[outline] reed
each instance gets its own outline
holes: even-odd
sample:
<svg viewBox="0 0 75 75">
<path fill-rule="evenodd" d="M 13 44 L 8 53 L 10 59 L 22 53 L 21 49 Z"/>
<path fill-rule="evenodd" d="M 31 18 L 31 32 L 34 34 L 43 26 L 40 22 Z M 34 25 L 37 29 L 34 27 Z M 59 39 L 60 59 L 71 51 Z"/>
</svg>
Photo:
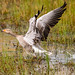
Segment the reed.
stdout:
<svg viewBox="0 0 75 75">
<path fill-rule="evenodd" d="M 47 13 L 47 12 L 59 7 L 63 5 L 64 1 L 62 0 L 0 0 L 0 29 L 6 28 L 10 28 L 15 32 L 19 34 L 25 34 L 27 32 L 29 24 L 28 23 L 29 19 L 35 15 L 40 8 L 41 10 L 42 5 L 44 5 L 44 9 L 42 13 L 41 13 L 39 17 L 44 14 Z M 46 57 L 46 61 L 47 65 L 46 66 L 42 66 L 40 61 L 40 58 L 36 59 L 35 59 L 35 63 L 34 60 L 34 59 L 28 60 L 23 59 L 22 53 L 19 52 L 17 55 L 14 54 L 12 53 L 11 52 L 9 57 L 9 53 L 5 52 L 7 51 L 16 50 L 16 52 L 22 50 L 18 47 L 15 48 L 17 49 L 11 49 L 8 45 L 10 45 L 12 46 L 12 44 L 8 42 L 13 39 L 14 39 L 13 37 L 9 36 L 7 34 L 3 35 L 0 31 L 0 43 L 1 41 L 2 45 L 0 45 L 2 51 L 0 51 L 4 53 L 0 53 L 0 75 L 32 75 L 30 74 L 35 75 L 47 75 L 51 74 L 52 75 L 63 75 L 63 73 L 63 69 L 61 73 L 61 71 L 62 67 L 57 67 L 59 66 L 63 66 L 60 62 L 58 66 L 54 64 L 52 68 L 49 63 L 49 59 L 47 55 Z M 55 27 L 51 28 L 50 33 L 48 37 L 48 38 L 47 42 L 40 42 L 44 45 L 41 45 L 46 49 L 51 50 L 53 49 L 58 50 L 58 48 L 59 46 L 59 49 L 72 50 L 74 50 L 75 46 L 74 48 L 75 40 L 75 0 L 66 0 L 67 4 L 67 9 L 66 11 L 61 18 L 61 19 L 57 25 Z M 73 70 L 70 72 L 75 73 L 74 68 L 75 70 L 75 64 L 73 63 L 71 64 L 69 63 L 64 64 L 67 66 L 72 65 L 71 66 L 69 69 Z M 66 74 L 69 73 L 64 71 Z M 14 55 L 16 56 L 14 58 L 13 54 Z M 69 71 L 71 70 L 66 70 Z M 15 45 L 17 45 L 16 43 Z M 7 48 L 9 47 L 9 49 Z M 41 64 L 41 68 L 40 66 Z M 65 67 L 67 68 L 69 67 Z M 45 45 L 46 44 L 48 45 Z M 65 46 L 62 46 L 63 45 Z M 47 68 L 44 68 L 45 67 Z"/>
</svg>

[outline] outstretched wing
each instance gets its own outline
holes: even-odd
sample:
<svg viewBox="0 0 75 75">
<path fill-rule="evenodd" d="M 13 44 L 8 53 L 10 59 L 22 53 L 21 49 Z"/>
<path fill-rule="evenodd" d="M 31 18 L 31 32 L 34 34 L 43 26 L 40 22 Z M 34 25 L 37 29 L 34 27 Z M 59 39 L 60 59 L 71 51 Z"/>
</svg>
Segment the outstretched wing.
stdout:
<svg viewBox="0 0 75 75">
<path fill-rule="evenodd" d="M 50 27 L 52 27 L 56 25 L 60 19 L 60 18 L 66 9 L 65 6 L 66 8 L 66 2 L 64 2 L 63 6 L 60 7 L 44 15 L 37 19 L 38 15 L 39 15 L 43 9 L 43 6 L 40 12 L 39 10 L 38 13 L 39 14 L 37 14 L 29 20 L 29 27 L 28 31 L 24 37 L 24 40 L 31 45 L 35 44 L 39 42 L 40 42 L 40 41 L 45 39 L 46 40 L 50 30 Z"/>
<path fill-rule="evenodd" d="M 46 14 L 37 19 L 36 26 L 39 30 L 41 37 L 42 42 L 44 40 L 46 40 L 50 30 L 50 27 L 52 27 L 56 25 L 60 19 L 60 18 L 66 9 L 67 8 L 65 8 L 67 4 L 66 3 L 65 1 L 63 5 L 63 6 L 60 7 L 50 12 L 49 12 Z"/>
<path fill-rule="evenodd" d="M 28 44 L 33 45 L 34 43 L 34 39 L 36 35 L 36 20 L 35 16 L 33 17 L 29 20 L 29 28 L 27 32 L 24 37 L 24 39 Z"/>
<path fill-rule="evenodd" d="M 24 40 L 31 45 L 35 44 L 36 42 L 36 41 L 40 40 L 36 37 L 40 37 L 40 35 L 38 31 L 39 31 L 37 27 L 36 29 L 36 21 L 38 16 L 42 11 L 43 9 L 43 5 L 41 11 L 38 10 L 38 14 L 37 13 L 34 17 L 30 18 L 29 23 L 29 28 L 25 36 L 24 35 Z"/>
</svg>

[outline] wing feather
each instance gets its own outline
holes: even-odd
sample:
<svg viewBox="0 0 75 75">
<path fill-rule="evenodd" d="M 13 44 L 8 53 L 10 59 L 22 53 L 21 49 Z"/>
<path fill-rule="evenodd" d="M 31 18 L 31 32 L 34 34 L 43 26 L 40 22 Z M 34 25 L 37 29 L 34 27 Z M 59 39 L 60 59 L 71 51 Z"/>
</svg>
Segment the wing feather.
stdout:
<svg viewBox="0 0 75 75">
<path fill-rule="evenodd" d="M 66 9 L 67 8 L 65 8 L 67 4 L 66 3 L 65 1 L 63 5 L 63 6 L 60 7 L 56 9 L 51 11 L 37 19 L 36 26 L 38 28 L 41 35 L 41 40 L 46 40 L 50 30 L 50 27 L 52 27 L 56 25 L 60 19 L 60 18 Z"/>
<path fill-rule="evenodd" d="M 33 45 L 40 42 L 41 40 L 43 40 L 41 41 L 46 40 L 50 30 L 50 27 L 52 27 L 56 25 L 60 19 L 60 18 L 66 9 L 65 6 L 66 6 L 66 2 L 64 2 L 63 6 L 60 7 L 50 12 L 49 12 L 46 14 L 37 19 L 37 17 L 36 16 L 32 17 L 29 21 L 29 27 L 28 31 L 24 37 L 24 39 L 28 44 Z"/>
</svg>

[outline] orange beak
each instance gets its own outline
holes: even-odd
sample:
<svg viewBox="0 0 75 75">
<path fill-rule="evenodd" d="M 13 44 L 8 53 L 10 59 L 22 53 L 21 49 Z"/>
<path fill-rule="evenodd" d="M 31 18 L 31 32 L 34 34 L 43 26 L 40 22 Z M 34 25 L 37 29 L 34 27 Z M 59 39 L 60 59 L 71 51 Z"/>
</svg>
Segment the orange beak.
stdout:
<svg viewBox="0 0 75 75">
<path fill-rule="evenodd" d="M 5 29 L 1 31 L 5 32 L 7 30 Z"/>
</svg>

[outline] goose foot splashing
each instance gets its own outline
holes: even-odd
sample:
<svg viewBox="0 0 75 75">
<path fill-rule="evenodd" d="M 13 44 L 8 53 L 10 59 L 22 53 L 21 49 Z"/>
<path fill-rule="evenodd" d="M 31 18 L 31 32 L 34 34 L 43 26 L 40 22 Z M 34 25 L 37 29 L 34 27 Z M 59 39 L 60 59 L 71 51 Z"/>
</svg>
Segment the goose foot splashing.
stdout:
<svg viewBox="0 0 75 75">
<path fill-rule="evenodd" d="M 50 27 L 53 27 L 59 22 L 60 18 L 66 9 L 67 8 L 65 8 L 67 4 L 66 3 L 65 1 L 64 4 L 60 7 L 51 11 L 46 14 L 45 14 L 39 18 L 37 20 L 37 18 L 42 11 L 43 9 L 43 5 L 41 11 L 39 9 L 38 12 L 35 16 L 34 15 L 31 19 L 30 17 L 29 23 L 29 27 L 28 32 L 24 35 L 19 35 L 15 34 L 9 29 L 3 29 L 2 31 L 7 33 L 17 38 L 17 39 L 22 47 L 25 48 L 26 52 L 28 49 L 29 51 L 34 50 L 34 53 L 41 53 L 39 54 L 44 53 L 48 55 L 51 55 L 52 53 L 45 50 L 41 47 L 40 46 L 40 42 L 43 41 L 47 40 L 48 35 L 50 31 Z"/>
</svg>

